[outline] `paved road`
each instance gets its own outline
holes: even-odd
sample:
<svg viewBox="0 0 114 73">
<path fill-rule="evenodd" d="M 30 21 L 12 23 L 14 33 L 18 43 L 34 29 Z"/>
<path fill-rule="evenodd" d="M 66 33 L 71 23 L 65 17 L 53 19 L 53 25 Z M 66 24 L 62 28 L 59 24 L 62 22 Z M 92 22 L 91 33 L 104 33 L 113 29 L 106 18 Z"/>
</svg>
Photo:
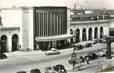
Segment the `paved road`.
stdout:
<svg viewBox="0 0 114 73">
<path fill-rule="evenodd" d="M 15 73 L 20 70 L 30 71 L 31 69 L 38 68 L 41 70 L 45 69 L 43 68 L 47 66 L 52 66 L 58 64 L 64 64 L 66 66 L 68 65 L 68 61 L 70 58 L 70 56 L 72 51 L 73 50 L 69 51 L 63 52 L 65 51 L 61 52 L 61 53 L 60 55 L 48 56 L 44 55 L 40 55 L 36 54 L 37 55 L 32 55 L 26 56 L 28 55 L 24 56 L 13 56 L 12 58 L 12 56 L 5 60 L 4 58 L 4 60 L 0 60 L 0 73 Z M 76 54 L 80 55 L 84 55 L 88 53 L 89 51 L 93 52 L 101 50 L 101 49 L 105 49 L 103 48 L 102 48 L 103 46 L 101 48 L 101 45 L 97 45 L 95 46 L 94 46 L 90 48 L 83 48 L 86 50 L 81 51 L 81 50 L 76 52 L 78 53 Z"/>
</svg>

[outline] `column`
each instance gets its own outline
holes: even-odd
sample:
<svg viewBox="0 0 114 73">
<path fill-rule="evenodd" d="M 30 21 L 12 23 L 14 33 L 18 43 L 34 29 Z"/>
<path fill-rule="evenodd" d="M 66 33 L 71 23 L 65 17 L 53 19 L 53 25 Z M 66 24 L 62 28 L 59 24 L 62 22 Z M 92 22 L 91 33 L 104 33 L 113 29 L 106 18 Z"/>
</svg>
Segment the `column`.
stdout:
<svg viewBox="0 0 114 73">
<path fill-rule="evenodd" d="M 43 36 L 45 35 L 44 31 L 45 33 L 44 28 L 45 30 L 44 25 L 44 12 L 42 12 L 42 26 L 43 32 L 42 30 Z"/>
<path fill-rule="evenodd" d="M 39 22 L 38 27 L 39 25 L 38 29 L 39 27 L 39 36 L 41 36 L 41 13 L 39 11 L 39 17 L 38 18 Z"/>
<path fill-rule="evenodd" d="M 57 11 L 57 24 L 56 22 L 57 26 L 57 36 L 59 33 L 59 13 Z"/>
<path fill-rule="evenodd" d="M 53 32 L 54 36 L 56 34 L 55 29 L 56 28 L 55 25 L 55 12 L 53 12 L 53 21 L 54 31 L 53 29 L 54 33 Z"/>
<path fill-rule="evenodd" d="M 89 32 L 88 34 L 89 29 L 87 27 L 86 32 L 87 38 L 87 42 L 89 38 L 88 39 L 89 36 Z"/>
<path fill-rule="evenodd" d="M 95 33 L 94 29 L 96 28 L 92 28 L 92 41 L 94 38 L 94 31 Z"/>
<path fill-rule="evenodd" d="M 59 15 L 59 34 L 61 34 L 61 12 Z"/>
<path fill-rule="evenodd" d="M 49 30 L 48 27 L 49 25 L 48 20 L 49 22 L 48 17 L 48 10 L 46 13 L 46 19 L 47 31 L 47 37 L 49 35 L 48 30 Z"/>
<path fill-rule="evenodd" d="M 100 27 L 98 27 L 98 39 L 100 39 Z"/>
<path fill-rule="evenodd" d="M 80 29 L 80 42 L 82 42 L 82 29 Z"/>
<path fill-rule="evenodd" d="M 12 36 L 10 35 L 8 35 L 7 42 L 7 46 L 8 52 L 11 52 L 12 50 Z"/>
</svg>

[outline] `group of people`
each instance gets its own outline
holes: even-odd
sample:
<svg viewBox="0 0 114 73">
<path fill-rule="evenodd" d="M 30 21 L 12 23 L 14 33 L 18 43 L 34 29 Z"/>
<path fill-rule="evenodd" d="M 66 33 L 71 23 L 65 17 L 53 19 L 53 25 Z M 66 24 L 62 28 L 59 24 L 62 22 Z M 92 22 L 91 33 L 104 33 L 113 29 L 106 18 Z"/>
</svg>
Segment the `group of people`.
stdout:
<svg viewBox="0 0 114 73">
<path fill-rule="evenodd" d="M 81 62 L 85 62 L 86 60 L 87 64 L 90 64 L 89 60 L 90 62 L 90 60 L 88 56 L 83 57 L 81 56 L 80 55 Z"/>
</svg>

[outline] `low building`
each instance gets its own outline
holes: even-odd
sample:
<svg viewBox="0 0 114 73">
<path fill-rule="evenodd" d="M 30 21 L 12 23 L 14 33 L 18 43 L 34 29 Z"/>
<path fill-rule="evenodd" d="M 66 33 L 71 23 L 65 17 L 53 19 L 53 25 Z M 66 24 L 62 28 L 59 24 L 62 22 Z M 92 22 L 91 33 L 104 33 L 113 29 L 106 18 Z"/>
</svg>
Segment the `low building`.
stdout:
<svg viewBox="0 0 114 73">
<path fill-rule="evenodd" d="M 109 14 L 107 15 L 101 14 L 97 14 L 92 11 L 85 11 L 85 12 L 83 11 L 82 13 L 78 13 L 74 12 L 75 13 L 71 15 L 71 19 L 69 28 L 68 29 L 69 33 L 74 34 L 75 36 L 75 37 L 71 39 L 72 44 L 73 43 L 77 43 L 81 42 L 86 41 L 97 39 L 102 39 L 104 35 L 105 36 L 109 36 L 109 29 L 111 20 L 109 19 L 111 19 Z"/>
</svg>

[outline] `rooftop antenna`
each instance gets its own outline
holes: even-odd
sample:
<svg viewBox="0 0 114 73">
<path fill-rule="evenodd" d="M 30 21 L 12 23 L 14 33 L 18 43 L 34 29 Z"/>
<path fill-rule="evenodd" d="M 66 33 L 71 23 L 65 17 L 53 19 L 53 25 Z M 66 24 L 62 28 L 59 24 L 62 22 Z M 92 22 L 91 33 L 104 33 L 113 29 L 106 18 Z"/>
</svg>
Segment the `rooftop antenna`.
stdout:
<svg viewBox="0 0 114 73">
<path fill-rule="evenodd" d="M 76 10 L 76 4 L 74 4 L 74 10 Z"/>
<path fill-rule="evenodd" d="M 86 0 L 85 3 L 85 9 L 88 9 L 88 1 Z"/>
<path fill-rule="evenodd" d="M 81 15 L 81 21 L 83 17 L 82 18 L 83 13 L 83 9 L 82 5 L 80 5 Z"/>
</svg>

